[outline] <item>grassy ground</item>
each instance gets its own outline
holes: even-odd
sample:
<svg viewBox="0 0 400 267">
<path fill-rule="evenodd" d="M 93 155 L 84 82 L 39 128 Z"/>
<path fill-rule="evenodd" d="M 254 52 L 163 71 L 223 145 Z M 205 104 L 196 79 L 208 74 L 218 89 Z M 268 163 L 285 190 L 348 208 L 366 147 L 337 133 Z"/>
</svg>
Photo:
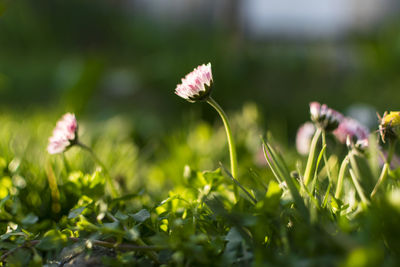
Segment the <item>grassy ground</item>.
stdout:
<svg viewBox="0 0 400 267">
<path fill-rule="evenodd" d="M 0 230 L 1 262 L 10 266 L 57 266 L 61 264 L 102 264 L 108 266 L 146 266 L 150 265 L 189 266 L 209 265 L 214 266 L 397 266 L 399 262 L 400 232 L 398 228 L 400 208 L 398 181 L 399 174 L 396 169 L 390 171 L 388 179 L 373 199 L 368 196 L 379 175 L 380 169 L 374 137 L 367 152 L 355 157 L 360 170 L 360 183 L 368 201 L 363 200 L 354 184 L 349 171 L 345 171 L 343 191 L 339 197 L 334 197 L 340 165 L 348 149 L 328 135 L 326 154 L 329 166 L 321 159 L 316 169 L 313 187 L 305 187 L 302 181 L 306 158 L 298 155 L 295 150 L 274 140 L 275 133 L 266 133 L 259 125 L 263 118 L 254 104 L 247 104 L 239 112 L 230 114 L 238 150 L 239 171 L 238 180 L 242 187 L 236 200 L 234 193 L 234 183 L 229 174 L 229 160 L 224 129 L 218 120 L 212 125 L 197 118 L 163 134 L 156 140 L 148 140 L 128 117 L 117 116 L 101 120 L 77 115 L 81 141 L 91 147 L 108 169 L 100 168 L 88 152 L 74 146 L 62 155 L 48 155 L 46 151 L 47 140 L 59 115 L 40 111 L 29 114 L 2 114 L 0 118 Z M 268 167 L 264 156 L 260 134 L 267 137 L 266 149 L 272 169 Z M 116 196 L 111 195 L 108 176 L 118 190 Z"/>
</svg>

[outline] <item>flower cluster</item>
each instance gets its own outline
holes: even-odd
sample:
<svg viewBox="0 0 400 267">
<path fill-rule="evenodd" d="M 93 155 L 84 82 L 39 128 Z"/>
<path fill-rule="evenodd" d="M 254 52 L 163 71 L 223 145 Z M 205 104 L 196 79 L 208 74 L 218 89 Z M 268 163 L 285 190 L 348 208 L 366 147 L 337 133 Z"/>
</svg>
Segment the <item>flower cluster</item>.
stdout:
<svg viewBox="0 0 400 267">
<path fill-rule="evenodd" d="M 175 92 L 177 95 L 189 101 L 189 102 L 193 102 L 202 100 L 206 100 L 209 96 L 211 92 L 211 87 L 213 79 L 211 69 L 211 62 L 206 65 L 204 64 L 199 66 L 192 71 L 183 78 L 181 84 L 177 85 Z"/>
<path fill-rule="evenodd" d="M 317 126 L 325 130 L 326 131 L 332 131 L 336 129 L 340 123 L 344 118 L 344 116 L 340 113 L 330 108 L 325 104 L 321 104 L 317 102 L 311 102 L 310 105 L 310 112 L 312 121 L 316 123 Z"/>
<path fill-rule="evenodd" d="M 387 140 L 395 139 L 399 137 L 400 135 L 400 112 L 395 111 L 391 111 L 390 113 L 385 112 L 382 118 L 378 118 L 380 119 L 379 130 L 383 143 Z"/>
<path fill-rule="evenodd" d="M 353 146 L 353 145 L 357 148 L 362 149 L 368 146 L 368 142 L 369 130 L 364 126 L 357 121 L 351 118 L 345 117 L 341 122 L 337 128 L 333 133 L 340 143 L 346 144 L 345 143 L 349 146 Z"/>
<path fill-rule="evenodd" d="M 49 142 L 47 150 L 50 154 L 54 154 L 61 153 L 65 151 L 70 147 L 78 143 L 78 139 L 78 134 L 77 136 L 78 126 L 77 121 L 74 114 L 67 113 L 58 121 L 54 130 L 53 131 L 53 135 L 49 138 Z"/>
<path fill-rule="evenodd" d="M 365 149 L 368 145 L 368 138 L 370 133 L 368 128 L 352 118 L 346 117 L 339 112 L 330 108 L 325 104 L 321 104 L 317 102 L 310 102 L 310 110 L 311 118 L 315 125 L 309 122 L 302 125 L 297 132 L 296 141 L 296 148 L 299 153 L 305 155 L 309 153 L 311 141 L 316 130 L 315 126 L 327 132 L 332 132 L 339 142 L 343 144 L 347 144 L 349 147 L 361 150 Z"/>
</svg>

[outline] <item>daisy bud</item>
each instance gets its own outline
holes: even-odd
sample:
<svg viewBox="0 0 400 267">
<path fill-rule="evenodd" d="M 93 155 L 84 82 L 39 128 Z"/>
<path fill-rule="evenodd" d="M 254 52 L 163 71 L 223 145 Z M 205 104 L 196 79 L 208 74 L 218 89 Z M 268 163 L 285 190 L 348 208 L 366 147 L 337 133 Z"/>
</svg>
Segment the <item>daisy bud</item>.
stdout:
<svg viewBox="0 0 400 267">
<path fill-rule="evenodd" d="M 379 130 L 383 143 L 387 140 L 394 140 L 400 136 L 400 112 L 397 112 L 391 111 L 388 115 L 386 111 L 381 119 L 379 117 L 380 121 Z"/>
<path fill-rule="evenodd" d="M 316 130 L 314 124 L 310 122 L 306 122 L 298 129 L 296 137 L 296 148 L 299 154 L 303 155 L 307 155 L 309 153 L 310 149 L 311 141 Z"/>
<path fill-rule="evenodd" d="M 49 143 L 47 149 L 48 153 L 53 154 L 61 153 L 65 151 L 70 147 L 78 143 L 78 138 L 77 134 L 78 128 L 77 121 L 74 114 L 67 113 L 58 121 L 54 130 L 53 129 L 53 134 L 49 139 Z"/>
<path fill-rule="evenodd" d="M 211 63 L 206 64 L 208 65 L 203 64 L 194 69 L 191 73 L 187 74 L 182 80 L 182 83 L 177 85 L 175 92 L 177 95 L 191 102 L 201 101 L 202 100 L 206 100 L 209 96 L 211 92 L 211 87 L 213 79 L 211 69 Z"/>
<path fill-rule="evenodd" d="M 311 102 L 310 105 L 310 113 L 312 121 L 316 123 L 317 126 L 325 130 L 326 131 L 332 131 L 336 129 L 341 121 L 343 120 L 343 115 L 340 113 L 330 108 L 325 104 L 321 105 L 320 103 L 316 102 Z"/>
<path fill-rule="evenodd" d="M 338 139 L 340 143 L 345 144 L 350 147 L 354 146 L 357 148 L 363 149 L 368 146 L 368 142 L 369 130 L 364 126 L 357 121 L 351 118 L 344 118 L 340 123 L 336 130 L 333 131 L 334 136 Z"/>
</svg>

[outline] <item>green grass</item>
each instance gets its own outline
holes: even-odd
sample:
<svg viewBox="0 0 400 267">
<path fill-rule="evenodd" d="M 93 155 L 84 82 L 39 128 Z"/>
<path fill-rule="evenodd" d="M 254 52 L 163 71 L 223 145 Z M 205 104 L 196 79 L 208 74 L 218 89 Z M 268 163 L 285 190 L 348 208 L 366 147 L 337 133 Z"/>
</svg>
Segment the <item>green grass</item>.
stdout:
<svg viewBox="0 0 400 267">
<path fill-rule="evenodd" d="M 109 266 L 144 266 L 164 264 L 168 266 L 397 266 L 400 261 L 400 195 L 398 170 L 390 170 L 388 178 L 374 199 L 368 198 L 381 171 L 376 158 L 377 146 L 372 144 L 366 154 L 357 154 L 355 159 L 361 174 L 360 185 L 370 204 L 364 204 L 352 181 L 349 171 L 345 172 L 341 197 L 334 198 L 339 168 L 347 152 L 345 147 L 337 143 L 328 135 L 326 152 L 333 184 L 329 185 L 326 166 L 321 153 L 313 182 L 307 188 L 301 181 L 307 159 L 297 155 L 293 149 L 274 140 L 287 133 L 268 132 L 264 148 L 269 157 L 269 166 L 263 155 L 262 141 L 259 136 L 266 132 L 260 127 L 262 118 L 255 105 L 246 104 L 241 111 L 230 115 L 238 153 L 239 173 L 239 200 L 235 202 L 234 183 L 229 174 L 229 156 L 224 129 L 219 120 L 212 125 L 197 118 L 159 135 L 158 140 L 149 140 L 130 117 L 122 115 L 103 119 L 77 116 L 81 141 L 90 146 L 107 167 L 118 191 L 118 197 L 112 198 L 106 184 L 106 174 L 93 160 L 88 152 L 74 147 L 62 155 L 48 155 L 46 151 L 47 141 L 60 114 L 39 111 L 28 114 L 3 113 L 0 117 L 0 251 L 2 263 L 11 266 L 51 266 L 68 262 L 69 254 L 86 263 L 90 260 Z M 322 146 L 318 144 L 316 155 L 317 159 Z"/>
</svg>

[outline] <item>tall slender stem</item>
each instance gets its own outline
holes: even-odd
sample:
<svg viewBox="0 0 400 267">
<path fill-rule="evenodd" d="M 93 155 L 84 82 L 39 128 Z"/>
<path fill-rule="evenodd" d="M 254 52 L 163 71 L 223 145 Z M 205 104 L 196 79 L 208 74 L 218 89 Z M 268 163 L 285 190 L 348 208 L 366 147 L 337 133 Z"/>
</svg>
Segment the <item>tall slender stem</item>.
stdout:
<svg viewBox="0 0 400 267">
<path fill-rule="evenodd" d="M 349 154 L 348 153 L 351 167 L 354 172 L 355 176 L 359 179 L 362 179 L 361 173 L 356 160 L 355 155 L 355 151 L 353 150 L 351 150 Z"/>
<path fill-rule="evenodd" d="M 323 157 L 327 174 L 329 181 L 330 185 L 332 182 L 330 171 L 330 168 L 328 160 L 326 154 L 326 148 L 323 152 Z M 326 133 L 324 129 L 322 132 L 322 146 L 326 146 Z"/>
<path fill-rule="evenodd" d="M 207 103 L 211 105 L 219 114 L 224 124 L 224 125 L 226 132 L 228 143 L 230 155 L 231 168 L 231 172 L 232 176 L 236 179 L 238 179 L 237 172 L 238 167 L 237 166 L 237 158 L 236 149 L 232 133 L 231 127 L 226 114 L 225 113 L 218 103 L 211 97 L 207 98 Z M 237 198 L 237 188 L 235 185 L 235 194 Z"/>
<path fill-rule="evenodd" d="M 108 183 L 110 187 L 110 191 L 113 197 L 117 197 L 118 194 L 114 184 L 112 180 L 111 176 L 107 168 L 104 163 L 100 160 L 91 148 L 80 142 L 79 141 L 76 145 L 89 152 L 97 164 L 99 164 L 106 175 L 107 183 Z"/>
<path fill-rule="evenodd" d="M 340 167 L 339 173 L 336 190 L 335 194 L 335 198 L 338 199 L 340 196 L 342 191 L 344 176 L 345 173 L 349 163 L 349 155 L 347 155 L 343 161 Z"/>
<path fill-rule="evenodd" d="M 379 178 L 372 192 L 371 193 L 371 198 L 373 198 L 377 192 L 382 183 L 386 180 L 390 167 L 390 165 L 392 158 L 394 154 L 396 141 L 390 141 L 389 144 L 389 149 L 385 164 L 384 164 Z"/>
<path fill-rule="evenodd" d="M 358 193 L 360 197 L 362 202 L 367 205 L 369 204 L 369 200 L 366 197 L 361 186 L 358 181 L 358 179 L 355 175 L 352 168 L 351 170 L 350 168 L 349 172 L 357 192 Z"/>
<path fill-rule="evenodd" d="M 304 175 L 304 184 L 307 186 L 311 179 L 314 174 L 316 154 L 316 149 L 322 130 L 319 128 L 318 127 L 314 135 L 310 146 L 310 150 Z"/>
</svg>

